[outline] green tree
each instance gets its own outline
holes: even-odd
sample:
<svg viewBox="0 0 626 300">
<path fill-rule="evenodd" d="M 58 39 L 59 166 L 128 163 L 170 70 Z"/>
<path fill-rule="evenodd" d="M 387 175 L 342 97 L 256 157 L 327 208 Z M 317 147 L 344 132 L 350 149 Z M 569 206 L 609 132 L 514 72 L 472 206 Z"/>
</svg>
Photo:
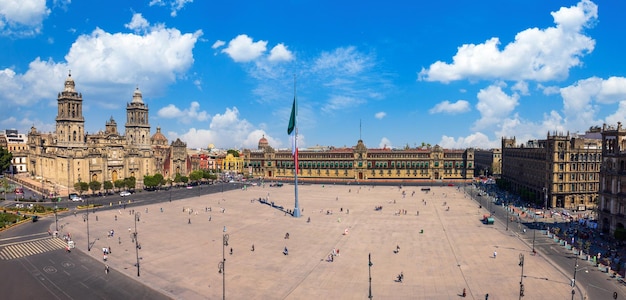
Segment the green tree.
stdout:
<svg viewBox="0 0 626 300">
<path fill-rule="evenodd" d="M 229 149 L 228 151 L 227 149 L 227 154 L 232 154 L 234 158 L 235 157 L 239 157 L 240 156 L 238 151 L 234 149 Z"/>
<path fill-rule="evenodd" d="M 152 188 L 153 187 L 155 187 L 160 183 L 157 178 L 154 177 L 156 176 L 145 175 L 144 178 L 144 186 Z"/>
<path fill-rule="evenodd" d="M 89 183 L 80 181 L 74 184 L 74 189 L 82 196 L 83 193 L 89 190 Z"/>
<path fill-rule="evenodd" d="M 180 178 L 183 183 L 188 183 L 189 179 L 189 178 L 185 176 L 181 176 L 181 178 Z"/>
<path fill-rule="evenodd" d="M 136 187 L 136 178 L 132 176 L 124 179 L 126 187 L 130 188 L 131 189 L 135 189 Z"/>
<path fill-rule="evenodd" d="M 98 181 L 91 181 L 89 184 L 89 189 L 91 189 L 93 194 L 95 194 L 95 192 L 101 190 L 103 184 Z"/>
<path fill-rule="evenodd" d="M 1 181 L 4 195 L 4 199 L 6 199 L 6 192 L 9 190 L 10 186 L 7 178 L 2 178 L 2 180 Z"/>
<path fill-rule="evenodd" d="M 191 172 L 189 176 L 189 179 L 195 182 L 199 181 L 203 176 L 203 172 L 199 170 L 197 170 L 192 172 Z"/>
<path fill-rule="evenodd" d="M 155 185 L 160 186 L 164 184 L 164 179 L 162 174 L 158 173 L 157 173 L 153 176 L 154 178 L 157 183 L 157 184 Z"/>
<path fill-rule="evenodd" d="M 126 182 L 122 179 L 117 179 L 119 180 L 115 180 L 114 185 L 116 186 L 114 187 L 118 189 L 118 191 L 119 191 L 124 188 L 126 187 Z"/>
<path fill-rule="evenodd" d="M 13 154 L 8 151 L 9 150 L 2 147 L 0 147 L 0 173 L 5 171 L 8 170 L 11 165 L 12 155 Z"/>
<path fill-rule="evenodd" d="M 175 175 L 174 182 L 178 184 L 178 183 L 182 182 L 182 178 L 181 180 L 182 176 L 179 174 L 181 173 L 178 173 Z"/>
<path fill-rule="evenodd" d="M 107 180 L 108 181 L 104 181 L 103 185 L 105 192 L 106 193 L 107 193 L 111 190 L 113 189 L 113 184 L 112 182 Z"/>
</svg>

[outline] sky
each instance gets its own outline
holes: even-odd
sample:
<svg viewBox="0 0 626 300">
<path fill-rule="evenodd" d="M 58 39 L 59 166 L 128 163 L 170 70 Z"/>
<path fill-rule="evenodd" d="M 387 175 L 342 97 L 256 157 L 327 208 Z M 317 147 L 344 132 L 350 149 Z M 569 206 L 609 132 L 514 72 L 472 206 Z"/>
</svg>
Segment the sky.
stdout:
<svg viewBox="0 0 626 300">
<path fill-rule="evenodd" d="M 138 87 L 149 110 L 152 135 L 158 126 L 170 142 L 180 137 L 191 148 L 255 149 L 263 135 L 275 149 L 291 149 L 291 141 L 287 131 L 293 100 L 297 98 L 298 147 L 303 148 L 317 146 L 353 147 L 360 138 L 368 148 L 403 148 L 431 144 L 450 149 L 477 148 L 499 148 L 502 137 L 515 137 L 519 143 L 532 139 L 545 139 L 548 133 L 583 133 L 591 127 L 626 121 L 626 24 L 623 20 L 626 1 L 601 0 L 563 1 L 527 0 L 428 1 L 312 0 L 252 1 L 147 0 L 143 1 L 0 0 L 0 129 L 16 129 L 26 134 L 33 125 L 41 132 L 54 132 L 58 93 L 62 91 L 69 72 L 82 96 L 86 132 L 104 131 L 106 121 L 114 117 L 120 133 L 124 134 L 125 109 Z"/>
</svg>

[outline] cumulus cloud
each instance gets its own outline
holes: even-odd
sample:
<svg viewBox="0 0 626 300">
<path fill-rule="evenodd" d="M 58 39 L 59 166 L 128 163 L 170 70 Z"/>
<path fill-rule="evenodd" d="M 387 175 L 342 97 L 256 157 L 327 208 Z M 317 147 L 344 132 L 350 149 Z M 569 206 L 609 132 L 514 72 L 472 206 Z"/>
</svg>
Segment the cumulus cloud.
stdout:
<svg viewBox="0 0 626 300">
<path fill-rule="evenodd" d="M 387 114 L 384 112 L 378 112 L 375 114 L 375 118 L 378 119 L 384 119 L 382 118 L 386 117 Z"/>
<path fill-rule="evenodd" d="M 479 148 L 499 148 L 499 145 L 496 144 L 496 141 L 490 141 L 487 135 L 481 132 L 476 132 L 464 137 L 460 137 L 456 139 L 453 137 L 443 135 L 438 145 L 442 147 L 448 149 L 462 149 L 470 147 Z"/>
<path fill-rule="evenodd" d="M 187 143 L 188 147 L 193 148 L 201 147 L 206 148 L 208 144 L 220 145 L 220 147 L 226 148 L 243 149 L 241 148 L 256 149 L 259 139 L 264 136 L 268 141 L 272 147 L 277 148 L 281 147 L 281 142 L 267 134 L 264 130 L 254 127 L 249 121 L 240 118 L 238 109 L 235 107 L 226 109 L 224 113 L 214 115 L 208 128 L 190 128 L 187 132 L 180 134 L 173 132 L 168 132 L 168 138 L 172 139 L 179 138 Z M 299 146 L 301 140 L 299 135 Z"/>
<path fill-rule="evenodd" d="M 447 100 L 446 100 L 437 104 L 432 108 L 429 111 L 430 114 L 444 113 L 447 114 L 458 114 L 468 112 L 470 108 L 469 102 L 465 100 L 459 100 L 453 104 Z"/>
<path fill-rule="evenodd" d="M 482 117 L 474 123 L 474 130 L 481 130 L 499 123 L 502 119 L 510 114 L 518 104 L 519 96 L 517 93 L 509 96 L 503 91 L 501 86 L 497 85 L 492 85 L 484 89 L 481 89 L 477 95 L 478 101 L 476 107 Z"/>
<path fill-rule="evenodd" d="M 125 27 L 132 30 L 136 32 L 144 32 L 148 29 L 150 25 L 148 21 L 143 17 L 141 13 L 134 13 L 130 23 L 125 24 Z"/>
<path fill-rule="evenodd" d="M 589 124 L 599 124 L 603 122 L 596 117 L 601 105 L 619 103 L 618 109 L 614 114 L 607 116 L 605 122 L 613 121 L 617 118 L 622 120 L 626 117 L 623 113 L 622 102 L 626 100 L 626 78 L 622 77 L 611 77 L 605 80 L 597 77 L 593 77 L 581 80 L 569 86 L 560 89 L 561 96 L 563 99 L 563 112 L 568 126 L 575 130 L 583 130 L 589 127 Z"/>
<path fill-rule="evenodd" d="M 0 35 L 8 36 L 23 37 L 33 36 L 38 34 L 41 32 L 43 20 L 48 17 L 51 11 L 46 5 L 46 0 L 4 0 L 0 2 Z"/>
<path fill-rule="evenodd" d="M 420 71 L 418 80 L 448 82 L 465 79 L 479 80 L 484 79 L 496 79 L 520 81 L 525 80 L 547 81 L 563 79 L 568 76 L 570 68 L 581 65 L 580 58 L 593 51 L 596 42 L 584 34 L 583 29 L 592 26 L 597 18 L 598 6 L 589 0 L 582 0 L 576 5 L 568 8 L 563 7 L 556 12 L 552 12 L 555 26 L 544 29 L 532 28 L 522 31 L 516 35 L 514 41 L 506 45 L 501 51 L 499 38 L 493 37 L 481 44 L 466 44 L 459 47 L 457 52 L 452 59 L 452 63 L 438 61 Z"/>
<path fill-rule="evenodd" d="M 270 62 L 283 61 L 290 61 L 293 59 L 293 55 L 287 48 L 284 44 L 280 43 L 280 44 L 276 45 L 270 52 L 268 59 Z"/>
<path fill-rule="evenodd" d="M 192 50 L 203 32 L 183 33 L 176 29 L 158 26 L 146 28 L 144 34 L 130 33 L 109 33 L 97 27 L 92 33 L 79 36 L 70 49 L 63 62 L 35 58 L 30 64 L 26 73 L 18 74 L 11 68 L 0 71 L 0 102 L 7 102 L 22 105 L 32 105 L 44 99 L 53 99 L 62 87 L 64 78 L 71 69 L 77 90 L 89 97 L 95 105 L 117 103 L 122 107 L 137 84 L 141 86 L 145 96 L 153 96 L 162 92 L 170 84 L 175 82 L 178 76 L 190 68 L 194 61 Z M 135 14 L 128 28 L 141 28 L 147 24 L 140 15 Z"/>
<path fill-rule="evenodd" d="M 248 62 L 256 59 L 262 55 L 266 51 L 267 41 L 262 40 L 255 42 L 248 36 L 244 34 L 241 34 L 229 42 L 227 48 L 222 50 L 222 52 L 227 54 L 236 62 Z"/>
<path fill-rule="evenodd" d="M 190 107 L 182 110 L 177 107 L 173 104 L 169 104 L 169 105 L 160 109 L 157 113 L 158 116 L 163 118 L 170 119 L 175 118 L 180 122 L 184 124 L 189 124 L 196 121 L 201 122 L 206 121 L 210 118 L 206 111 L 199 111 L 200 105 L 198 102 L 194 101 L 190 103 Z"/>
<path fill-rule="evenodd" d="M 393 148 L 391 141 L 388 138 L 384 137 L 380 140 L 378 147 L 382 149 L 385 148 Z"/>
<path fill-rule="evenodd" d="M 149 6 L 168 6 L 170 9 L 170 14 L 172 17 L 176 17 L 179 11 L 183 9 L 184 8 L 186 4 L 191 3 L 194 1 L 192 0 L 169 0 L 171 1 L 163 0 L 152 0 L 149 2 Z"/>
<path fill-rule="evenodd" d="M 221 47 L 225 45 L 225 42 L 221 40 L 216 40 L 212 46 L 213 49 L 216 49 Z"/>
</svg>

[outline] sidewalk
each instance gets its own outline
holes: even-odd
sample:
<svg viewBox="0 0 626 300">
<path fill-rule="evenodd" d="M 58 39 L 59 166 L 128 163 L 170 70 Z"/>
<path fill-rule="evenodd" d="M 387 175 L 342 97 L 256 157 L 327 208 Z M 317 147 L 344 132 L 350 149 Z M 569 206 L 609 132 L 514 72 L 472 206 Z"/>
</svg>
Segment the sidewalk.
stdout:
<svg viewBox="0 0 626 300">
<path fill-rule="evenodd" d="M 126 209 L 100 210 L 90 216 L 90 237 L 95 243 L 89 254 L 99 260 L 103 259 L 102 247 L 112 247 L 107 262 L 111 267 L 179 299 L 216 299 L 222 296 L 224 275 L 226 297 L 232 299 L 363 299 L 369 294 L 368 257 L 371 253 L 372 296 L 379 299 L 456 299 L 465 288 L 469 299 L 503 299 L 518 299 L 520 278 L 519 255 L 525 254 L 524 276 L 525 299 L 568 299 L 571 291 L 568 278 L 550 265 L 541 255 L 532 256 L 527 245 L 498 225 L 483 225 L 480 220 L 486 210 L 477 208 L 475 203 L 454 187 L 432 187 L 429 193 L 422 192 L 419 187 L 406 187 L 342 185 L 300 185 L 299 192 L 302 218 L 294 218 L 257 200 L 262 198 L 286 208 L 293 208 L 294 185 L 286 185 L 281 188 L 255 187 L 171 202 L 145 206 L 127 205 Z M 87 252 L 86 225 L 81 215 L 65 217 L 59 221 L 76 242 L 78 250 Z M 141 213 L 137 224 L 141 277 L 137 277 L 135 246 L 131 241 L 135 226 L 133 211 Z M 224 251 L 226 260 L 225 273 L 217 272 Z M 334 248 L 338 254 L 331 263 L 327 261 Z M 224 231 L 228 236 L 228 246 L 223 247 Z M 402 282 L 395 281 L 401 272 L 405 276 Z M 286 246 L 290 252 L 287 256 L 282 253 Z M 111 229 L 114 237 L 107 237 Z"/>
</svg>

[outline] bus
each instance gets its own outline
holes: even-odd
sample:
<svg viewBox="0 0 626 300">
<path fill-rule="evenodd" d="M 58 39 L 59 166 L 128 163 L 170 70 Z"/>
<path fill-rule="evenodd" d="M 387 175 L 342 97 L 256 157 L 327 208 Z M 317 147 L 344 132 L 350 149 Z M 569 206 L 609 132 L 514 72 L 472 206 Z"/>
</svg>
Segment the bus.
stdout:
<svg viewBox="0 0 626 300">
<path fill-rule="evenodd" d="M 16 187 L 14 191 L 16 195 L 22 195 L 24 194 L 24 190 L 23 187 Z"/>
</svg>

